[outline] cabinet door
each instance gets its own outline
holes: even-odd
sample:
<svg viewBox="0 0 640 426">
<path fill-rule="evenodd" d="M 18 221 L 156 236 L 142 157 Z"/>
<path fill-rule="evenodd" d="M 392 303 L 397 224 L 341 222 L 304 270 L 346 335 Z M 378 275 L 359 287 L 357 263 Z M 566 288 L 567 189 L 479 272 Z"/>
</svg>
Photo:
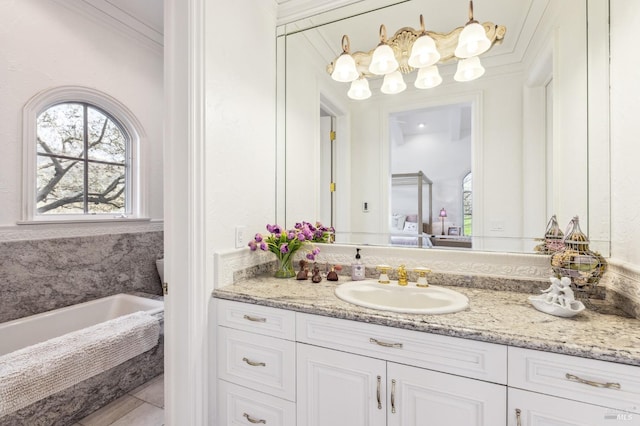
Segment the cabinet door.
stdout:
<svg viewBox="0 0 640 426">
<path fill-rule="evenodd" d="M 387 364 L 388 415 L 388 426 L 503 426 L 507 423 L 505 417 L 506 407 L 506 390 L 505 386 L 393 363 Z"/>
<path fill-rule="evenodd" d="M 308 426 L 386 426 L 385 381 L 386 362 L 371 358 L 303 344 L 297 344 L 297 424 Z"/>
<path fill-rule="evenodd" d="M 603 407 L 569 400 L 565 399 L 517 389 L 509 388 L 508 395 L 509 402 L 508 415 L 508 426 L 600 426 L 613 425 L 636 426 L 640 425 L 640 415 L 616 409 L 610 409 Z"/>
</svg>

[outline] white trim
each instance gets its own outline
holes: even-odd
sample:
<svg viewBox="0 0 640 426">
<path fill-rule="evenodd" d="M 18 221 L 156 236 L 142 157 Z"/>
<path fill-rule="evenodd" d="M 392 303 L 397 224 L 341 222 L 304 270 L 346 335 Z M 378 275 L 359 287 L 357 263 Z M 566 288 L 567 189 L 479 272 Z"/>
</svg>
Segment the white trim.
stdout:
<svg viewBox="0 0 640 426">
<path fill-rule="evenodd" d="M 23 108 L 23 191 L 22 216 L 23 222 L 45 221 L 46 222 L 59 221 L 63 222 L 70 219 L 70 215 L 35 215 L 36 205 L 35 201 L 36 191 L 36 170 L 37 166 L 36 145 L 36 124 L 38 115 L 56 103 L 77 101 L 91 104 L 103 110 L 110 115 L 122 125 L 130 138 L 130 174 L 129 185 L 131 218 L 143 218 L 148 216 L 147 206 L 148 192 L 148 146 L 146 134 L 142 126 L 135 116 L 126 106 L 116 99 L 95 89 L 79 86 L 61 86 L 41 91 L 30 99 Z M 96 216 L 90 220 L 113 221 L 117 216 L 106 217 L 102 214 L 100 218 Z M 71 220 L 77 220 L 79 215 L 72 215 Z"/>
<path fill-rule="evenodd" d="M 39 223 L 35 226 L 30 225 L 10 226 L 0 226 L 0 242 L 50 239 L 83 237 L 88 236 L 131 233 L 154 232 L 162 232 L 164 226 L 162 221 L 134 220 L 121 221 L 92 223 L 87 222 L 83 223 Z"/>
<path fill-rule="evenodd" d="M 209 341 L 208 306 L 211 299 L 205 277 L 207 258 L 205 248 L 205 185 L 204 96 L 204 34 L 205 0 L 165 0 L 165 52 L 164 61 L 165 79 L 164 98 L 165 110 L 164 149 L 165 153 L 164 204 L 165 226 L 165 279 L 168 284 L 168 294 L 165 298 L 165 424 L 169 426 L 198 426 L 207 424 L 208 404 L 216 404 L 209 396 L 208 382 L 209 374 Z"/>
</svg>

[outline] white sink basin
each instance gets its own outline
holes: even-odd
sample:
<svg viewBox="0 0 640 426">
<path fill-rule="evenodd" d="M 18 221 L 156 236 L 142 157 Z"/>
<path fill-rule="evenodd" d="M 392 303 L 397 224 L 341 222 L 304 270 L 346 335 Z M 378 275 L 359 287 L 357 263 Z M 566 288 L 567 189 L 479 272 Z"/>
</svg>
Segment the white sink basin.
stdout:
<svg viewBox="0 0 640 426">
<path fill-rule="evenodd" d="M 466 296 L 450 289 L 431 285 L 425 288 L 417 287 L 414 282 L 406 286 L 399 286 L 395 280 L 388 284 L 381 284 L 376 280 L 346 282 L 338 286 L 334 291 L 337 297 L 347 302 L 368 308 L 402 313 L 421 314 L 440 314 L 457 312 L 466 309 L 469 305 L 469 301 Z"/>
</svg>

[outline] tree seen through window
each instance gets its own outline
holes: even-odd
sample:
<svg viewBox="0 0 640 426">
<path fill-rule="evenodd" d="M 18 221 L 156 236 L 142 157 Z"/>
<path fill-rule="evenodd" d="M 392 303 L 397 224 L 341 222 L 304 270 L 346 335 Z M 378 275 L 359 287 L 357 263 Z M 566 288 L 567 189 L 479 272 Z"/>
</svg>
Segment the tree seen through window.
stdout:
<svg viewBox="0 0 640 426">
<path fill-rule="evenodd" d="M 128 213 L 127 198 L 128 152 L 129 138 L 120 125 L 113 120 L 108 114 L 96 107 L 86 103 L 76 102 L 68 102 L 51 106 L 37 117 L 37 189 L 36 198 L 38 214 L 124 214 Z"/>
</svg>

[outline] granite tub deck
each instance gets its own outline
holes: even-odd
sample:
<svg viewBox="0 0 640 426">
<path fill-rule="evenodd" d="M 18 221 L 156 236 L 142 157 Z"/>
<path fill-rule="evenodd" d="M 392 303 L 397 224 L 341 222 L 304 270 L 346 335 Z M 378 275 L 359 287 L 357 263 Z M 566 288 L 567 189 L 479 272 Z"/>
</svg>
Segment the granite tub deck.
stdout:
<svg viewBox="0 0 640 426">
<path fill-rule="evenodd" d="M 348 280 L 342 276 L 339 283 L 323 281 L 317 284 L 293 279 L 278 279 L 270 277 L 256 277 L 214 290 L 213 297 L 319 315 L 475 340 L 640 366 L 640 320 L 614 315 L 605 315 L 588 309 L 573 318 L 560 318 L 537 311 L 526 298 L 531 294 L 509 291 L 502 291 L 476 288 L 450 287 L 469 297 L 470 307 L 458 313 L 435 315 L 404 314 L 368 309 L 342 301 L 334 295 L 335 286 Z"/>
</svg>

